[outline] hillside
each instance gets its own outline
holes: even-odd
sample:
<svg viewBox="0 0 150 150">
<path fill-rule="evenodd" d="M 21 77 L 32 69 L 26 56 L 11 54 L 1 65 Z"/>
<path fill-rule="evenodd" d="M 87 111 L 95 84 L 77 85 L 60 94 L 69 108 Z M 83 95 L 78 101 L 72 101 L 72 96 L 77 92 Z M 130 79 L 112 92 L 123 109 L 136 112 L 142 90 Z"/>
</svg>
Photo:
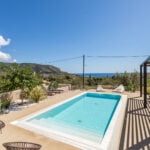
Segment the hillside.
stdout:
<svg viewBox="0 0 150 150">
<path fill-rule="evenodd" d="M 62 71 L 58 68 L 54 66 L 50 65 L 44 65 L 32 63 L 21 63 L 20 65 L 23 67 L 27 66 L 31 66 L 33 70 L 34 71 L 39 74 L 42 74 L 44 76 L 48 76 L 52 74 L 63 75 L 61 74 L 66 74 L 66 73 Z M 0 62 L 0 66 L 8 68 L 7 67 L 8 65 L 12 65 L 12 63 L 6 63 Z M 1 73 L 1 69 L 0 71 Z"/>
</svg>

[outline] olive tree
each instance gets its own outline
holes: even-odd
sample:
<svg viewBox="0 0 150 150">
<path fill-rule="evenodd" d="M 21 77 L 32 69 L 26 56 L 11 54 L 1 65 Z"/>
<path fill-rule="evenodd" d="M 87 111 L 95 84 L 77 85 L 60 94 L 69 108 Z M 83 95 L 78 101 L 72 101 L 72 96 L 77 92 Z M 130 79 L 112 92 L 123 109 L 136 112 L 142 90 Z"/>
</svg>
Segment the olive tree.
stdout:
<svg viewBox="0 0 150 150">
<path fill-rule="evenodd" d="M 9 65 L 6 67 L 8 68 L 0 66 L 0 70 L 2 71 L 2 74 L 0 78 L 0 92 L 6 92 L 18 89 L 24 90 L 27 89 L 31 90 L 38 85 L 40 85 L 42 82 L 41 77 L 32 71 L 31 67 L 25 66 L 27 67 L 22 67 L 18 64 L 14 63 L 15 64 Z"/>
</svg>

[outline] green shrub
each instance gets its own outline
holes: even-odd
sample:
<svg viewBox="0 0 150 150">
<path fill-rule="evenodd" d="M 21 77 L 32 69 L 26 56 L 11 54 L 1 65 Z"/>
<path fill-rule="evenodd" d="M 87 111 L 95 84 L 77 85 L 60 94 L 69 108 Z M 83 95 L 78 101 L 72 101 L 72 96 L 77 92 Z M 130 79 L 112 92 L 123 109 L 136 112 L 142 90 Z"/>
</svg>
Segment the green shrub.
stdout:
<svg viewBox="0 0 150 150">
<path fill-rule="evenodd" d="M 148 87 L 147 90 L 147 94 L 150 94 L 150 87 Z"/>
<path fill-rule="evenodd" d="M 136 84 L 132 84 L 132 92 L 135 92 L 137 88 L 137 85 Z"/>
<path fill-rule="evenodd" d="M 127 91 L 129 91 L 136 92 L 134 91 L 138 90 L 139 85 L 135 84 L 129 84 L 129 85 L 125 87 L 126 92 Z"/>
<path fill-rule="evenodd" d="M 10 101 L 6 100 L 7 101 L 3 101 L 1 105 L 1 109 L 2 108 L 8 109 L 10 105 Z"/>
<path fill-rule="evenodd" d="M 128 91 L 132 91 L 132 84 L 130 84 L 124 88 L 126 89 L 124 90 Z"/>
<path fill-rule="evenodd" d="M 58 83 L 56 82 L 52 82 L 51 84 L 50 82 L 49 89 L 52 87 L 57 89 L 58 87 Z"/>
<path fill-rule="evenodd" d="M 150 85 L 150 79 L 148 79 L 147 84 L 149 87 Z"/>
<path fill-rule="evenodd" d="M 30 99 L 37 103 L 41 100 L 45 99 L 46 98 L 45 94 L 46 95 L 43 89 L 40 88 L 42 87 L 36 87 L 33 89 L 32 90 L 30 93 Z"/>
<path fill-rule="evenodd" d="M 0 111 L 2 111 L 3 107 L 5 109 L 9 108 L 10 104 L 10 103 L 12 99 L 11 95 L 7 93 L 3 94 L 0 96 Z"/>
</svg>

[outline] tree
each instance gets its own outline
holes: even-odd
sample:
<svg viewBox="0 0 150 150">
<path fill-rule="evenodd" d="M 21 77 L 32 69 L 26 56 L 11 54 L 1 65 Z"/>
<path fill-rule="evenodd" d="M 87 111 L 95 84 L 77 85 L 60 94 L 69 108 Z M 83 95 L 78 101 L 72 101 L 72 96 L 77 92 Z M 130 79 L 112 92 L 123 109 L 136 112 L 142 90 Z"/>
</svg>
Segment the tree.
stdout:
<svg viewBox="0 0 150 150">
<path fill-rule="evenodd" d="M 132 84 L 139 84 L 139 74 L 136 70 L 135 72 L 131 73 L 131 80 Z"/>
<path fill-rule="evenodd" d="M 25 90 L 27 87 L 30 91 L 31 90 L 38 85 L 40 85 L 42 82 L 41 77 L 33 72 L 32 70 L 31 72 L 31 67 L 22 67 L 18 64 L 14 63 L 13 65 L 10 65 L 6 68 L 0 67 L 0 69 L 1 69 L 3 73 L 0 79 L 0 92 L 6 92 L 18 89 Z"/>
<path fill-rule="evenodd" d="M 130 84 L 130 78 L 128 73 L 126 72 L 125 71 L 121 78 L 121 83 L 125 86 L 126 86 Z"/>
<path fill-rule="evenodd" d="M 88 86 L 92 86 L 92 80 L 91 73 L 87 80 L 87 84 Z"/>
</svg>

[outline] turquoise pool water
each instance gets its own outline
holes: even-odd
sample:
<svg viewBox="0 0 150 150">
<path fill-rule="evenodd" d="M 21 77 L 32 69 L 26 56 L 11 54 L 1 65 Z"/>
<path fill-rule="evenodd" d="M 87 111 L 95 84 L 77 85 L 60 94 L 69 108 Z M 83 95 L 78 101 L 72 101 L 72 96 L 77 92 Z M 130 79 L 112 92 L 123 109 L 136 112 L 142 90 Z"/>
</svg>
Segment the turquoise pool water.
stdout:
<svg viewBox="0 0 150 150">
<path fill-rule="evenodd" d="M 65 134 L 69 134 L 74 136 L 86 138 L 86 139 L 95 141 L 100 142 L 103 137 L 108 127 L 119 101 L 121 97 L 121 96 L 117 95 L 105 94 L 90 93 L 86 93 L 73 99 L 67 102 L 47 111 L 28 120 L 26 120 L 30 123 L 53 130 L 61 132 L 64 132 Z"/>
</svg>

